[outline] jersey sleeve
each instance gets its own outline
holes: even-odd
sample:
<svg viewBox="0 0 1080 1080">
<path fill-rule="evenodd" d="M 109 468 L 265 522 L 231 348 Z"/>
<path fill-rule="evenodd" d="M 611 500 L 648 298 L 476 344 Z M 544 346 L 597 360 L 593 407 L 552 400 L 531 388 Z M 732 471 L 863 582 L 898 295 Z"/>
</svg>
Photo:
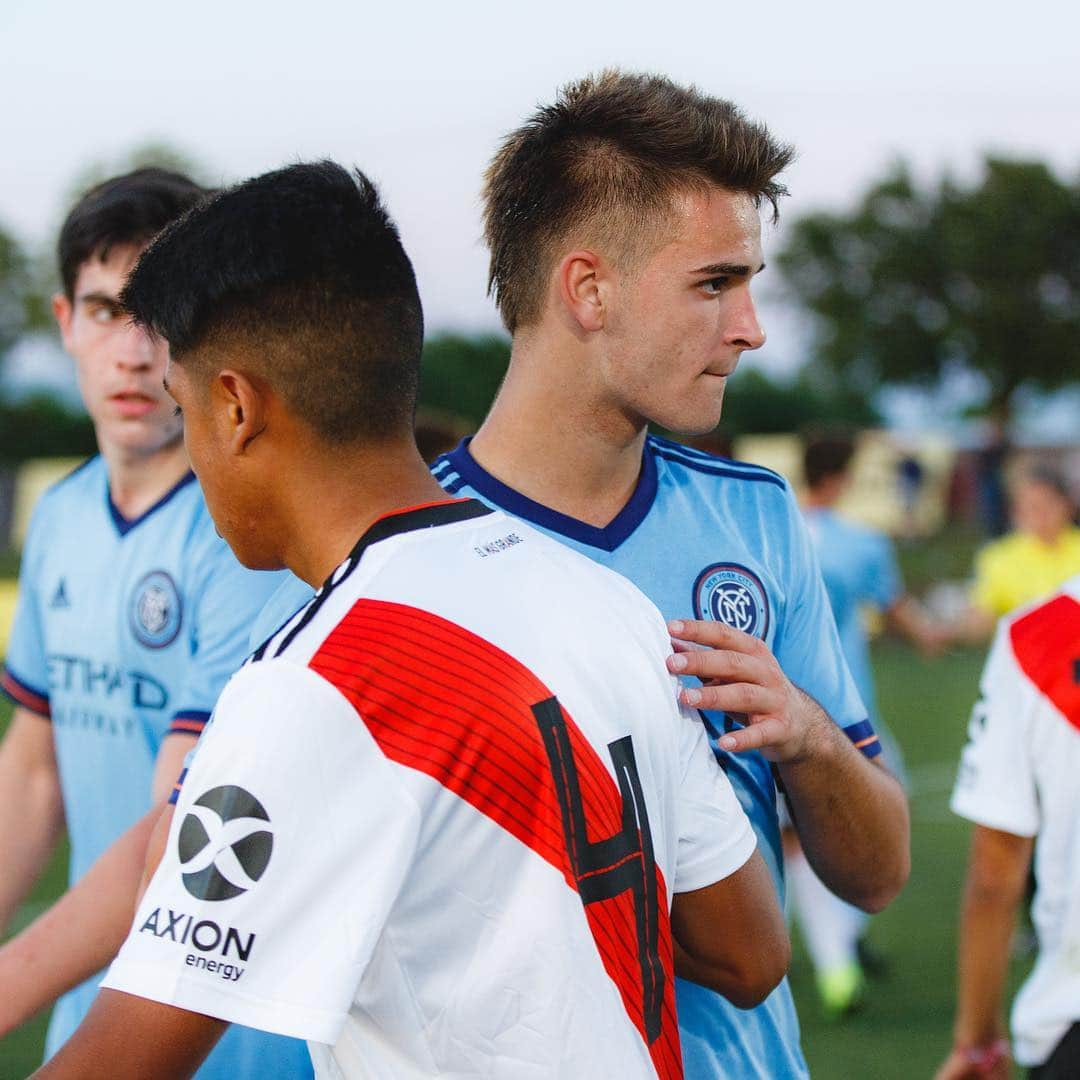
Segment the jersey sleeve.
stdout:
<svg viewBox="0 0 1080 1080">
<path fill-rule="evenodd" d="M 756 847 L 756 837 L 727 777 L 711 750 L 705 728 L 695 716 L 683 709 L 680 724 L 681 751 L 684 765 L 677 803 L 679 834 L 674 892 L 689 892 L 715 883 L 729 876 L 746 863 Z"/>
<path fill-rule="evenodd" d="M 39 504 L 32 517 L 22 555 L 15 612 L 3 668 L 0 672 L 0 689 L 18 705 L 46 718 L 50 716 L 48 667 L 43 620 L 43 589 L 41 557 L 44 508 Z"/>
<path fill-rule="evenodd" d="M 968 742 L 963 752 L 951 802 L 953 812 L 977 824 L 1025 837 L 1036 836 L 1040 822 L 1039 802 L 1029 750 L 1032 721 L 1039 707 L 1039 696 L 1017 665 L 1008 634 L 1008 622 L 999 627 L 980 682 L 980 696 L 973 709 L 968 732 Z"/>
<path fill-rule="evenodd" d="M 130 934 L 102 985 L 242 1025 L 333 1045 L 413 859 L 419 828 L 420 812 L 356 712 L 332 686 L 315 673 L 283 659 L 245 666 L 226 687 L 183 784 L 163 857 L 139 907 Z"/>
<path fill-rule="evenodd" d="M 192 656 L 186 677 L 175 698 L 176 706 L 168 733 L 180 732 L 198 735 L 205 726 L 223 687 L 248 654 L 248 640 L 251 626 L 268 599 L 281 583 L 283 574 L 247 570 L 239 564 L 224 542 L 215 536 L 199 556 L 188 595 L 194 613 L 188 629 Z"/>
<path fill-rule="evenodd" d="M 774 654 L 788 678 L 821 705 L 859 750 L 870 759 L 881 753 L 881 746 L 847 665 L 819 566 L 806 525 L 791 496 L 787 491 L 788 506 L 789 553 L 785 610 L 774 643 Z"/>
</svg>

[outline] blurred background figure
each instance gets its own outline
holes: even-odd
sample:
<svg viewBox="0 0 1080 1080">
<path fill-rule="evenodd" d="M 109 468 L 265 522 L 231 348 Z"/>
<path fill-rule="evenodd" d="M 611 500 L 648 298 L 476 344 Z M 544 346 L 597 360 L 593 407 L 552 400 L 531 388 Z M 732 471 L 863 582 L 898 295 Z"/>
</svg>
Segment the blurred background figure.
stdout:
<svg viewBox="0 0 1080 1080">
<path fill-rule="evenodd" d="M 916 455 L 910 452 L 904 454 L 897 463 L 897 477 L 901 503 L 904 519 L 904 535 L 910 537 L 918 534 L 916 512 L 925 477 L 924 468 Z"/>
<path fill-rule="evenodd" d="M 947 631 L 952 639 L 973 642 L 987 641 L 991 636 L 998 619 L 1021 606 L 1046 596 L 1074 574 L 1080 573 L 1080 529 L 1074 523 L 1076 508 L 1064 476 L 1048 465 L 1040 464 L 1028 468 L 1017 475 L 1010 486 L 1011 532 L 986 546 L 977 554 L 975 565 L 975 580 L 969 608 Z"/>
<path fill-rule="evenodd" d="M 884 758 L 891 771 L 903 780 L 904 768 L 900 749 L 879 716 L 863 609 L 869 604 L 884 616 L 886 623 L 928 655 L 936 654 L 947 640 L 914 598 L 906 594 L 891 542 L 887 535 L 842 517 L 834 509 L 850 483 L 850 468 L 856 445 L 848 435 L 835 434 L 808 439 L 803 452 L 804 493 L 802 503 L 848 664 L 884 749 Z M 846 1014 L 859 1003 L 865 987 L 864 966 L 872 972 L 880 969 L 882 962 L 862 940 L 868 916 L 832 895 L 814 874 L 790 829 L 785 833 L 785 864 L 789 882 L 791 912 L 800 928 L 812 960 L 818 992 L 825 1012 L 834 1018 Z"/>
<path fill-rule="evenodd" d="M 978 513 L 981 527 L 988 536 L 997 537 L 1004 535 L 1009 529 L 1009 513 L 1005 479 L 1005 469 L 1011 448 L 1007 433 L 1006 418 L 999 409 L 993 409 L 986 421 L 986 438 L 975 456 L 975 482 Z"/>
</svg>

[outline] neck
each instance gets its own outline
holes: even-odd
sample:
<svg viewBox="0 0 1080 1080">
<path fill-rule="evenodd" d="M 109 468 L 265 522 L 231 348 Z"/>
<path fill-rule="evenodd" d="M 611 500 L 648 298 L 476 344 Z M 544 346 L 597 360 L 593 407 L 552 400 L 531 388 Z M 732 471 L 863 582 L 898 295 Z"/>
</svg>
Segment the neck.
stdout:
<svg viewBox="0 0 1080 1080">
<path fill-rule="evenodd" d="M 490 412 L 469 446 L 479 464 L 493 476 L 536 502 L 598 527 L 606 526 L 625 506 L 638 482 L 647 422 L 606 397 L 591 378 L 590 353 L 579 343 L 537 330 L 515 334 L 509 370 Z"/>
<path fill-rule="evenodd" d="M 157 502 L 188 473 L 190 465 L 182 440 L 178 440 L 152 453 L 138 453 L 99 441 L 102 456 L 106 464 L 110 497 L 114 506 L 127 520 L 137 518 Z"/>
<path fill-rule="evenodd" d="M 411 440 L 387 444 L 354 448 L 328 458 L 324 448 L 311 454 L 290 456 L 287 487 L 280 491 L 271 510 L 278 533 L 286 538 L 281 561 L 298 577 L 317 588 L 347 556 L 363 533 L 382 515 L 411 506 L 449 499 L 430 473 Z"/>
</svg>

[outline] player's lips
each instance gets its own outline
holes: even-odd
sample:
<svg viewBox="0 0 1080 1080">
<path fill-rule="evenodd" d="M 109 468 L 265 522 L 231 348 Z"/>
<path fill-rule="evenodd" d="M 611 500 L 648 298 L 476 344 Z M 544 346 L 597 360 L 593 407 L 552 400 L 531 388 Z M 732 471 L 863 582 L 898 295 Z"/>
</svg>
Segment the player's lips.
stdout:
<svg viewBox="0 0 1080 1080">
<path fill-rule="evenodd" d="M 109 396 L 109 400 L 119 414 L 126 418 L 136 418 L 144 416 L 156 409 L 159 401 L 153 396 L 137 391 L 124 391 Z"/>
</svg>

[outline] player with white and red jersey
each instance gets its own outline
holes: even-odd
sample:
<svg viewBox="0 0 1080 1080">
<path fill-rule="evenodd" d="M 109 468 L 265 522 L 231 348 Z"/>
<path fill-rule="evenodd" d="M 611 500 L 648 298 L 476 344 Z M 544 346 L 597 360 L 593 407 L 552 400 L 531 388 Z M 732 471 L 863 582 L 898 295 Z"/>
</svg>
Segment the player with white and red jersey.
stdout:
<svg viewBox="0 0 1080 1080">
<path fill-rule="evenodd" d="M 412 267 L 370 181 L 326 162 L 288 167 L 236 186 L 188 215 L 146 251 L 122 294 L 131 317 L 170 343 L 167 389 L 184 412 L 187 449 L 218 529 L 246 567 L 285 567 L 320 591 L 230 681 L 149 852 L 154 872 L 122 951 L 81 1028 L 41 1073 L 49 1077 L 187 1077 L 233 1021 L 309 1039 L 318 1074 L 336 1077 L 681 1077 L 674 972 L 750 1007 L 781 981 L 790 951 L 774 889 L 748 822 L 696 716 L 677 704 L 677 684 L 663 663 L 671 645 L 660 613 L 626 580 L 476 500 L 449 500 L 418 454 L 412 430 L 423 324 Z"/>
<path fill-rule="evenodd" d="M 1033 847 L 1036 888 L 1032 916 L 1038 939 L 1038 958 L 1011 1011 L 1015 1058 L 1039 1077 L 1075 1076 L 1080 1068 L 1080 1053 L 1066 1033 L 1080 1021 L 1080 786 L 1080 577 L 1072 578 L 1058 595 L 1001 621 L 985 668 L 951 805 L 955 812 L 977 824 L 964 929 L 971 940 L 961 955 L 961 1001 L 957 1024 L 958 1049 L 985 1060 L 1004 1056 L 1003 1033 L 995 1029 L 1008 955 L 1008 930 L 1019 904 Z M 981 905 L 996 901 L 1008 925 L 1004 933 L 980 932 L 975 941 Z M 981 875 L 993 879 L 972 895 Z M 995 964 L 996 977 L 987 978 L 985 965 Z"/>
<path fill-rule="evenodd" d="M 227 685 L 183 785 L 165 855 L 105 986 L 310 1041 L 318 1075 L 409 1077 L 439 1075 L 546 1076 L 681 1076 L 668 911 L 673 895 L 709 886 L 742 866 L 755 849 L 754 833 L 709 748 L 704 726 L 676 702 L 677 684 L 663 667 L 669 639 L 661 615 L 630 583 L 503 514 L 469 499 L 410 510 L 379 519 L 310 605 L 278 632 Z"/>
</svg>

